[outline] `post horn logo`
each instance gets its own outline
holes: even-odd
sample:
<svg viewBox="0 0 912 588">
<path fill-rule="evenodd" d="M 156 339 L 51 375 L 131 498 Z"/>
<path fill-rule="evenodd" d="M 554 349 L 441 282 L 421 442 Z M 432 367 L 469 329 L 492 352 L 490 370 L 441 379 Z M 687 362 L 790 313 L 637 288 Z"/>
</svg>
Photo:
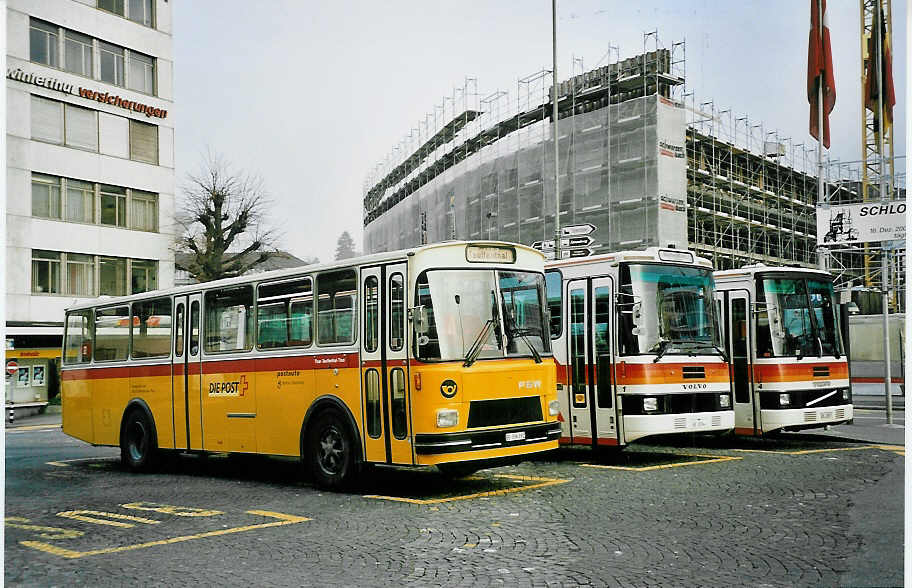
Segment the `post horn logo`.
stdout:
<svg viewBox="0 0 912 588">
<path fill-rule="evenodd" d="M 456 382 L 450 379 L 442 381 L 440 388 L 441 394 L 446 398 L 452 398 L 456 395 L 457 391 L 457 386 Z"/>
</svg>

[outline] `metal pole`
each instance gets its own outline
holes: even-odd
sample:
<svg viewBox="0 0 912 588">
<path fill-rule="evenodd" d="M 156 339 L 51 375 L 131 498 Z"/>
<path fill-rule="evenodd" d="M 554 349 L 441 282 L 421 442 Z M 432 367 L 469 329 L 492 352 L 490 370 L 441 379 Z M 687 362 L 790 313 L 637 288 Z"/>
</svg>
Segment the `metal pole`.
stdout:
<svg viewBox="0 0 912 588">
<path fill-rule="evenodd" d="M 825 74 L 818 75 L 818 186 L 818 204 L 826 202 L 824 195 L 823 158 L 824 138 L 824 113 L 823 88 L 825 81 Z M 824 26 L 823 19 L 822 2 L 818 0 L 817 4 L 818 14 L 818 27 L 821 48 L 823 43 L 823 30 Z M 826 255 L 822 252 L 818 252 L 818 264 L 821 269 L 825 269 L 825 259 L 820 259 Z"/>
<path fill-rule="evenodd" d="M 557 29 L 556 0 L 552 0 L 552 34 L 553 56 L 553 86 L 552 95 L 553 135 L 555 175 L 554 181 L 555 197 L 555 221 L 554 244 L 554 258 L 558 261 L 561 257 L 560 244 L 561 238 L 560 217 L 559 165 L 558 102 L 558 79 L 557 56 Z"/>
<path fill-rule="evenodd" d="M 883 307 L 882 311 L 884 335 L 883 344 L 885 371 L 885 382 L 884 386 L 887 417 L 887 425 L 893 424 L 893 411 L 891 393 L 891 376 L 890 353 L 889 328 L 889 308 L 888 304 L 889 290 L 889 260 L 890 250 L 884 248 L 882 256 L 882 281 L 883 285 L 882 298 L 882 303 Z"/>
</svg>

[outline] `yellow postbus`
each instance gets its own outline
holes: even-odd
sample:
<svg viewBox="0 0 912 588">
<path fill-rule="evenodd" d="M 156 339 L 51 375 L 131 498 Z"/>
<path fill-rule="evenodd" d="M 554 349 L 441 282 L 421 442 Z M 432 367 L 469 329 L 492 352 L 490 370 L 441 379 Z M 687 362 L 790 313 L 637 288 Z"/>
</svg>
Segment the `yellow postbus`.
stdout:
<svg viewBox="0 0 912 588">
<path fill-rule="evenodd" d="M 69 435 L 95 445 L 120 446 L 123 464 L 135 472 L 152 468 L 162 450 L 300 456 L 321 486 L 338 488 L 350 482 L 364 464 L 433 466 L 456 476 L 480 468 L 521 460 L 524 455 L 556 448 L 561 431 L 548 329 L 542 254 L 524 246 L 492 242 L 450 242 L 327 264 L 275 271 L 80 304 L 67 310 L 62 373 L 63 431 Z"/>
</svg>

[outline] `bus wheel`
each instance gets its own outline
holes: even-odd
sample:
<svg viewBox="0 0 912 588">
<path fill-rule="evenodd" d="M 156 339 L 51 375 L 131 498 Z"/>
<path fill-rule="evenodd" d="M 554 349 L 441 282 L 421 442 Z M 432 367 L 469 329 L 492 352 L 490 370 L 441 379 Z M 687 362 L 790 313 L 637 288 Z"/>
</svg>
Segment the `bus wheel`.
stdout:
<svg viewBox="0 0 912 588">
<path fill-rule="evenodd" d="M 120 442 L 122 463 L 131 471 L 136 472 L 150 471 L 157 464 L 158 451 L 156 445 L 153 426 L 142 409 L 135 408 L 128 415 L 124 421 Z"/>
<path fill-rule="evenodd" d="M 352 437 L 347 426 L 336 411 L 330 410 L 319 415 L 310 429 L 309 444 L 311 467 L 315 482 L 322 487 L 332 489 L 344 488 L 351 483 L 356 467 Z"/>
</svg>

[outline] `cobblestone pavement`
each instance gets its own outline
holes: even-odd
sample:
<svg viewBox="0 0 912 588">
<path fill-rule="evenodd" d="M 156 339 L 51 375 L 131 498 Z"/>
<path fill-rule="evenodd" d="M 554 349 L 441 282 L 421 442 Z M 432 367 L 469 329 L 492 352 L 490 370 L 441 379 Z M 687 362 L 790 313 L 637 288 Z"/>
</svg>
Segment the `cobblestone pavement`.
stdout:
<svg viewBox="0 0 912 588">
<path fill-rule="evenodd" d="M 471 479 L 449 482 L 433 471 L 375 469 L 354 492 L 334 493 L 313 489 L 292 459 L 181 456 L 168 461 L 160 473 L 132 476 L 121 469 L 115 448 L 91 448 L 54 430 L 7 432 L 5 580 L 9 585 L 170 585 L 381 586 L 405 584 L 419 586 L 689 586 L 902 585 L 902 551 L 880 550 L 881 562 L 857 561 L 872 525 L 887 545 L 902 546 L 902 450 L 822 439 L 749 442 L 726 439 L 680 440 L 693 446 L 636 445 L 619 453 L 595 454 L 589 450 L 562 450 L 516 466 L 483 471 Z"/>
</svg>

